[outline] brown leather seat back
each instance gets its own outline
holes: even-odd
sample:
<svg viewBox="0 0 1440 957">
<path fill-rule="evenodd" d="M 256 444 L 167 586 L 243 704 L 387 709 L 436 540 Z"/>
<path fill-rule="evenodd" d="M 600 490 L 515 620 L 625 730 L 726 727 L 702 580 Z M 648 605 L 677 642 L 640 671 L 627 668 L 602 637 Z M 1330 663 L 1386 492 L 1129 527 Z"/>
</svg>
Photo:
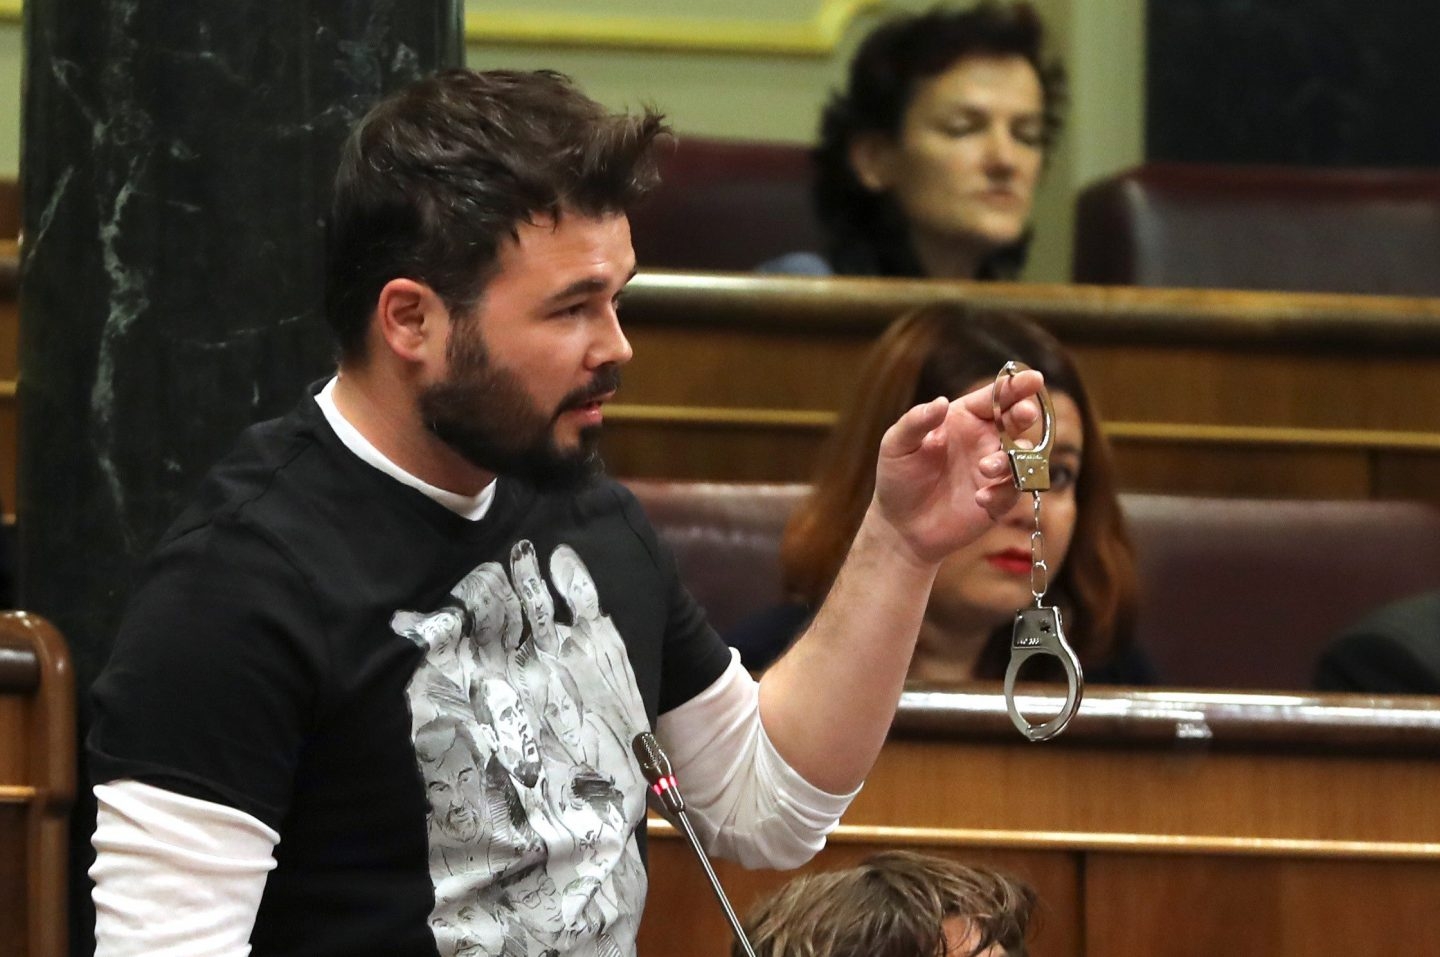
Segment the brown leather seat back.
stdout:
<svg viewBox="0 0 1440 957">
<path fill-rule="evenodd" d="M 1325 642 L 1364 613 L 1390 600 L 1440 586 L 1440 511 L 1423 503 L 1371 501 L 1287 501 L 1125 494 L 1122 501 L 1140 561 L 1139 639 L 1167 684 L 1198 687 L 1303 689 L 1309 686 L 1314 664 Z"/>
<path fill-rule="evenodd" d="M 1315 661 L 1326 640 L 1369 610 L 1393 599 L 1440 586 L 1440 510 L 1421 503 L 1369 501 L 1281 501 L 1126 493 L 1121 499 L 1137 549 L 1140 569 L 1139 640 L 1166 684 L 1192 687 L 1298 689 L 1308 688 Z M 635 481 L 630 484 L 662 537 L 674 551 L 683 579 L 721 632 L 746 617 L 781 600 L 778 543 L 787 516 L 805 493 L 806 485 Z"/>
<path fill-rule="evenodd" d="M 751 614 L 778 603 L 782 596 L 778 548 L 785 521 L 808 489 L 806 484 L 763 484 L 649 481 L 634 480 L 625 482 L 641 502 L 660 536 L 672 548 L 683 581 L 706 611 L 712 624 L 722 632 Z"/>
<path fill-rule="evenodd" d="M 1164 163 L 1152 163 L 1121 172 L 1085 188 L 1077 201 L 1074 238 L 1073 281 L 1113 285 L 1303 291 L 1440 296 L 1440 172 L 1420 170 L 1335 169 Z"/>
<path fill-rule="evenodd" d="M 819 249 L 820 235 L 811 210 L 810 188 L 812 173 L 806 146 L 778 143 L 727 141 L 682 136 L 673 149 L 661 153 L 661 184 L 631 215 L 632 238 L 640 268 L 748 271 L 763 262 L 789 252 Z"/>
</svg>

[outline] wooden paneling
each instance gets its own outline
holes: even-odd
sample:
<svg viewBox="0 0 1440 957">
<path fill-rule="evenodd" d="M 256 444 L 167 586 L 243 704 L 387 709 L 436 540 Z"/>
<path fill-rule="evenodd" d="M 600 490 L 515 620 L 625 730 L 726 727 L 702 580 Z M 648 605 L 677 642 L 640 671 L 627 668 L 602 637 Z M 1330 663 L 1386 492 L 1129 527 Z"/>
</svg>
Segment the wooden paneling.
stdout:
<svg viewBox="0 0 1440 957">
<path fill-rule="evenodd" d="M 1118 421 L 1239 425 L 1263 425 L 1298 428 L 1433 431 L 1435 424 L 1432 401 L 1440 398 L 1440 356 L 1411 354 L 1376 344 L 1341 353 L 1315 349 L 1302 341 L 1283 347 L 1191 344 L 1135 345 L 1119 342 L 1075 345 L 1077 359 L 1104 417 Z M 1357 311 L 1355 322 L 1366 322 L 1366 313 Z"/>
<path fill-rule="evenodd" d="M 1321 448 L 1234 446 L 1160 439 L 1119 438 L 1114 443 L 1116 468 L 1124 491 L 1245 497 L 1344 499 L 1373 497 L 1371 457 L 1362 450 Z M 1440 488 L 1429 489 L 1424 497 L 1435 498 Z"/>
<path fill-rule="evenodd" d="M 1440 869 L 1433 862 L 1307 861 L 1242 858 L 1183 858 L 1162 856 L 1104 855 L 1087 860 L 1087 921 L 1084 954 L 1093 957 L 1160 955 L 1167 957 L 1272 957 L 1282 954 L 1400 955 L 1433 953 L 1437 945 L 1435 908 L 1440 896 Z"/>
<path fill-rule="evenodd" d="M 635 350 L 618 403 L 611 406 L 605 452 L 612 472 L 620 476 L 773 481 L 806 480 L 828 425 L 853 389 L 860 357 L 886 323 L 910 307 L 945 299 L 1020 310 L 1038 318 L 1073 348 L 1119 452 L 1121 488 L 1137 491 L 1299 497 L 1440 497 L 1440 441 L 1433 411 L 1440 407 L 1440 300 L 1184 290 L 654 273 L 638 276 L 627 296 L 624 316 Z M 17 441 L 14 378 L 16 372 L 15 243 L 0 243 L 0 498 L 14 508 Z M 1224 439 L 1196 431 L 1207 427 L 1249 430 L 1249 437 Z"/>
<path fill-rule="evenodd" d="M 871 778 L 888 784 L 863 790 L 846 818 L 849 823 L 1023 834 L 1065 833 L 1135 840 L 1169 841 L 1183 837 L 1212 841 L 1312 841 L 1337 852 L 1353 842 L 1427 843 L 1440 852 L 1440 806 L 1431 797 L 1439 780 L 1435 763 L 1408 758 L 1328 757 L 1266 753 L 1213 754 L 1200 749 L 1164 751 L 1066 747 L 1021 748 L 987 743 L 896 741 L 887 747 Z M 1359 779 L 1385 797 L 1385 809 L 1344 799 Z"/>
<path fill-rule="evenodd" d="M 1119 453 L 1123 489 L 1208 494 L 1331 497 L 1401 496 L 1440 499 L 1440 484 L 1421 478 L 1440 472 L 1440 440 L 1433 411 L 1440 406 L 1440 299 L 841 279 L 829 280 L 656 272 L 637 277 L 627 297 L 624 316 L 635 350 L 604 446 L 613 472 L 623 476 L 788 481 L 808 479 L 815 449 L 852 389 L 863 352 L 887 322 L 910 307 L 943 299 L 1016 309 L 1033 315 L 1072 347 Z"/>
<path fill-rule="evenodd" d="M 26 729 L 30 728 L 32 705 L 28 697 L 15 694 L 0 694 L 0 742 L 4 743 L 0 750 L 0 788 L 22 784 L 28 780 L 31 761 L 29 750 L 31 741 Z"/>
<path fill-rule="evenodd" d="M 19 944 L 23 949 L 26 939 L 26 909 L 15 904 L 27 899 L 26 880 L 28 859 L 27 848 L 27 808 L 24 804 L 0 802 L 0 953 L 24 955 L 27 951 L 10 949 Z M 0 722 L 0 729 L 6 727 Z"/>
<path fill-rule="evenodd" d="M 1374 461 L 1374 490 L 1376 497 L 1395 498 L 1435 498 L 1436 490 L 1440 488 L 1440 456 L 1418 452 L 1397 452 L 1376 454 Z"/>
<path fill-rule="evenodd" d="M 891 740 L 825 853 L 806 869 L 834 866 L 876 848 L 904 845 L 1005 867 L 1033 880 L 1046 906 L 1033 954 L 1075 957 L 1205 957 L 1220 953 L 1245 957 L 1299 957 L 1338 952 L 1369 957 L 1425 952 L 1440 936 L 1440 805 L 1432 798 L 1440 784 L 1440 700 L 1313 695 L 1225 695 L 1095 689 L 1065 735 L 1047 744 L 1031 744 L 1010 728 L 998 693 L 907 693 Z M 672 834 L 658 833 L 652 843 L 651 894 L 642 931 L 642 953 L 722 957 L 726 928 L 693 860 Z M 783 882 L 786 874 L 745 872 L 726 865 L 719 872 L 742 914 L 758 894 Z"/>
<path fill-rule="evenodd" d="M 1122 425 L 1110 432 L 1122 490 L 1179 494 L 1297 498 L 1416 498 L 1440 500 L 1440 452 L 1398 451 L 1361 446 L 1243 443 L 1156 434 L 1133 434 Z M 687 417 L 631 419 L 622 405 L 619 416 L 612 413 L 604 441 L 606 460 L 614 474 L 634 478 L 746 481 L 803 481 L 809 479 L 828 427 L 807 422 L 790 423 L 699 421 Z"/>
<path fill-rule="evenodd" d="M 734 481 L 770 481 L 777 474 L 807 478 L 813 473 L 815 456 L 825 433 L 820 429 L 746 425 L 645 422 L 621 420 L 608 422 L 603 444 L 606 463 L 612 473 L 625 477 L 652 477 L 705 480 L 721 476 Z"/>
</svg>

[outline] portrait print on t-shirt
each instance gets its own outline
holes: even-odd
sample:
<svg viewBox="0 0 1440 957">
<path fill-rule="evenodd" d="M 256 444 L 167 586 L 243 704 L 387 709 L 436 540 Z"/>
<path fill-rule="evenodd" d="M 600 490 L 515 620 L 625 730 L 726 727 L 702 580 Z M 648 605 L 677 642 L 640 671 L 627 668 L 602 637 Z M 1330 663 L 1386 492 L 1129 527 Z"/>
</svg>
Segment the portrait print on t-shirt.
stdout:
<svg viewBox="0 0 1440 957">
<path fill-rule="evenodd" d="M 543 561 L 530 540 L 519 540 L 510 550 L 508 567 L 486 562 L 465 575 L 438 606 L 427 611 L 397 610 L 390 627 L 426 651 L 407 687 L 416 757 L 429 804 L 429 868 L 436 895 L 430 924 L 441 956 L 483 954 L 532 957 L 558 952 L 607 957 L 631 952 L 647 880 L 633 835 L 643 815 L 645 787 L 627 743 L 647 726 L 642 701 L 623 641 L 604 609 L 593 578 L 577 551 L 562 543 Z M 551 583 L 565 604 L 571 624 L 558 621 Z"/>
</svg>

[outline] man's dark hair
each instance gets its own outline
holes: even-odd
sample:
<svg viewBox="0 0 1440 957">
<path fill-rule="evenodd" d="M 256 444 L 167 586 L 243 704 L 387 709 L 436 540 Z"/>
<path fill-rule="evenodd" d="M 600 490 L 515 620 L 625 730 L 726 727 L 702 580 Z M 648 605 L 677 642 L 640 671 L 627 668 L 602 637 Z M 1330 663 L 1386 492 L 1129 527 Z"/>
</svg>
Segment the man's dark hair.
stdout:
<svg viewBox="0 0 1440 957">
<path fill-rule="evenodd" d="M 825 257 L 839 274 L 918 276 L 924 274 L 910 243 L 903 214 L 890 197 L 869 191 L 858 179 L 850 163 L 849 146 L 859 134 L 878 133 L 897 139 L 918 84 L 944 73 L 967 56 L 1021 56 L 1035 69 L 1043 91 L 1043 131 L 1046 154 L 1060 131 L 1065 95 L 1064 71 L 1058 62 L 1043 58 L 1044 27 L 1038 13 L 1029 2 L 1005 3 L 985 0 L 968 10 L 948 10 L 940 7 L 887 20 L 865 38 L 851 62 L 846 89 L 833 95 L 822 116 L 819 142 L 813 154 L 816 170 L 814 198 L 818 218 L 826 234 Z M 981 264 L 980 278 L 1010 278 L 1023 264 L 1028 237 L 994 254 Z"/>
<path fill-rule="evenodd" d="M 326 312 L 344 358 L 363 358 L 369 320 L 384 283 L 403 276 L 429 285 L 453 313 L 465 313 L 478 302 L 506 237 L 515 239 L 519 224 L 571 212 L 591 216 L 626 211 L 658 181 L 652 146 L 667 130 L 661 115 L 648 108 L 636 115 L 611 112 L 585 95 L 566 76 L 553 72 L 447 70 L 413 84 L 376 105 L 355 127 L 342 150 L 327 227 Z"/>
</svg>

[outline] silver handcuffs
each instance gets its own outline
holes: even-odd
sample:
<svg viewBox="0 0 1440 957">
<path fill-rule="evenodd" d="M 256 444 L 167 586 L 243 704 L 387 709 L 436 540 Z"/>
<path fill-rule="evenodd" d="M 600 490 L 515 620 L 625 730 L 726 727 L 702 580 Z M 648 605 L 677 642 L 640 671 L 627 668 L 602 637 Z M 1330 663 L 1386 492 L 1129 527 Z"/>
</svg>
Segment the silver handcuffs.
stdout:
<svg viewBox="0 0 1440 957">
<path fill-rule="evenodd" d="M 1044 558 L 1044 537 L 1040 527 L 1041 493 L 1050 488 L 1049 461 L 1054 444 L 1054 409 L 1047 392 L 1043 387 L 1037 395 L 1043 412 L 1043 433 L 1039 444 L 1033 448 L 1019 447 L 1006 432 L 1000 408 L 999 395 L 1002 382 L 1029 367 L 1017 361 L 1009 361 L 999 370 L 992 388 L 992 412 L 1003 450 L 1007 453 L 1015 486 L 1023 492 L 1030 492 L 1033 500 L 1034 526 L 1030 539 L 1031 559 L 1031 590 L 1035 605 L 1017 610 L 1012 633 L 1011 654 L 1004 681 L 1006 707 L 1013 724 L 1029 741 L 1045 741 L 1062 732 L 1078 710 L 1084 691 L 1083 671 L 1077 656 L 1065 638 L 1060 609 L 1043 603 L 1049 580 L 1049 570 Z M 1064 705 L 1056 717 L 1034 726 L 1017 708 L 1014 691 L 1016 679 L 1023 664 L 1036 655 L 1049 655 L 1058 659 L 1066 675 L 1067 689 Z"/>
</svg>

